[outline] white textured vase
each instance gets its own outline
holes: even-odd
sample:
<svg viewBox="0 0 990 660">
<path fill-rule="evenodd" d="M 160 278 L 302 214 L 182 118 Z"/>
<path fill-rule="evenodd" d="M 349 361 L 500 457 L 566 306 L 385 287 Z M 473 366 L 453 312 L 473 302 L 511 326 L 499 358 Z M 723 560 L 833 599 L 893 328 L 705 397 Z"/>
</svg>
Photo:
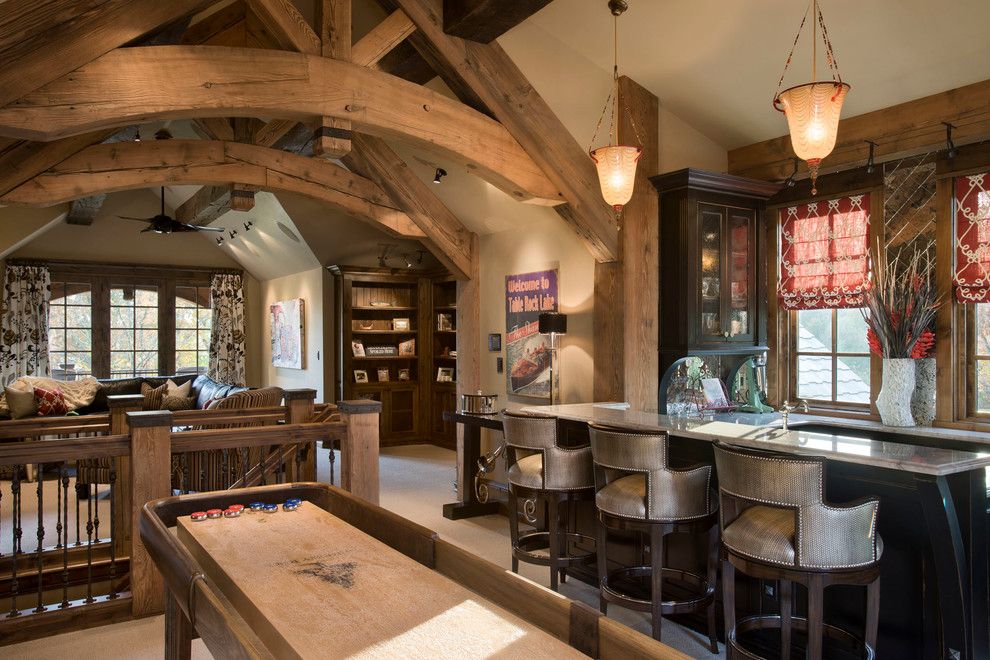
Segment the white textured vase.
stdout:
<svg viewBox="0 0 990 660">
<path fill-rule="evenodd" d="M 920 426 L 931 426 L 935 417 L 936 393 L 935 379 L 936 367 L 934 358 L 915 359 L 915 384 L 911 400 L 911 410 L 915 423 Z"/>
<path fill-rule="evenodd" d="M 916 425 L 911 410 L 912 397 L 915 387 L 915 360 L 908 358 L 884 358 L 882 368 L 882 387 L 876 401 L 877 408 L 883 425 L 904 427 Z"/>
</svg>

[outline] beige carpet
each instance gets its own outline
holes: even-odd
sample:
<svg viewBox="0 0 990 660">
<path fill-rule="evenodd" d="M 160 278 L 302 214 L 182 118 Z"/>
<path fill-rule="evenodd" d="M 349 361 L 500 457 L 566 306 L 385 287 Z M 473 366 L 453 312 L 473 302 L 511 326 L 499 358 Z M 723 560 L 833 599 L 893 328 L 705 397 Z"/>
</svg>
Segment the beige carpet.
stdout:
<svg viewBox="0 0 990 660">
<path fill-rule="evenodd" d="M 458 521 L 446 520 L 442 515 L 442 505 L 455 499 L 452 486 L 455 474 L 454 452 L 426 445 L 418 445 L 383 450 L 381 462 L 381 505 L 438 532 L 445 539 L 505 568 L 510 566 L 508 524 L 503 516 L 487 516 Z M 161 616 L 56 636 L 32 642 L 0 648 L 0 658 L 22 658 L 62 660 L 66 657 L 96 655 L 107 658 L 161 658 L 163 653 L 164 619 Z M 694 657 L 711 658 L 705 639 L 700 635 L 671 622 L 664 622 L 664 642 Z M 598 608 L 597 590 L 575 580 L 570 580 L 559 588 L 562 594 Z M 609 616 L 648 635 L 650 630 L 648 615 L 611 606 Z M 545 568 L 521 564 L 521 575 L 547 586 L 549 574 Z M 329 479 L 327 453 L 322 451 L 318 474 L 321 482 Z M 211 658 L 210 654 L 200 640 L 193 643 L 193 658 Z M 335 481 L 339 484 L 339 471 L 335 467 Z"/>
</svg>

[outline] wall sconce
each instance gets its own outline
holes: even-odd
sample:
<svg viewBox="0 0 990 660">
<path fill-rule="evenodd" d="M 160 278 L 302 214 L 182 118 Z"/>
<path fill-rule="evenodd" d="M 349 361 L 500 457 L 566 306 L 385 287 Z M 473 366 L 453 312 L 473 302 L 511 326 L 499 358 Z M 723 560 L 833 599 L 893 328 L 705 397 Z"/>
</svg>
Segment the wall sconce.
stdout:
<svg viewBox="0 0 990 660">
<path fill-rule="evenodd" d="M 447 172 L 442 168 L 438 167 L 435 172 L 435 177 L 433 181 L 434 184 L 440 184 L 442 177 L 446 176 Z"/>
</svg>

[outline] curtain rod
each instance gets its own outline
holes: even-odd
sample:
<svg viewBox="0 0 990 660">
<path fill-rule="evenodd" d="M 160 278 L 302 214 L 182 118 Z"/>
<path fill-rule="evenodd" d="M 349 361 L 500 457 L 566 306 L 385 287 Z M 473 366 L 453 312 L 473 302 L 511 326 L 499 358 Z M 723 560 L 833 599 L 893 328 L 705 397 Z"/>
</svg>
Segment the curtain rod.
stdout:
<svg viewBox="0 0 990 660">
<path fill-rule="evenodd" d="M 113 263 L 58 259 L 18 258 L 11 258 L 5 261 L 11 265 L 72 265 L 90 267 L 123 268 L 164 269 L 175 271 L 187 271 L 220 274 L 228 274 L 243 275 L 244 271 L 240 269 L 197 266 L 181 266 L 140 263 Z"/>
</svg>

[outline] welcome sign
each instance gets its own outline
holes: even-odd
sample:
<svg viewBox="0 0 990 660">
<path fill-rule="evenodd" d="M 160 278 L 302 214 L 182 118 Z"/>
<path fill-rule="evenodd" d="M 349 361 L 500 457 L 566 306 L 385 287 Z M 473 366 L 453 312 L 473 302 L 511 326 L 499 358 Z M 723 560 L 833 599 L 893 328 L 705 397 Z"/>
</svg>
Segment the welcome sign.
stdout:
<svg viewBox="0 0 990 660">
<path fill-rule="evenodd" d="M 513 395 L 544 399 L 550 399 L 550 337 L 538 333 L 538 319 L 540 312 L 558 312 L 558 268 L 506 276 L 506 323 L 507 393 Z"/>
</svg>

